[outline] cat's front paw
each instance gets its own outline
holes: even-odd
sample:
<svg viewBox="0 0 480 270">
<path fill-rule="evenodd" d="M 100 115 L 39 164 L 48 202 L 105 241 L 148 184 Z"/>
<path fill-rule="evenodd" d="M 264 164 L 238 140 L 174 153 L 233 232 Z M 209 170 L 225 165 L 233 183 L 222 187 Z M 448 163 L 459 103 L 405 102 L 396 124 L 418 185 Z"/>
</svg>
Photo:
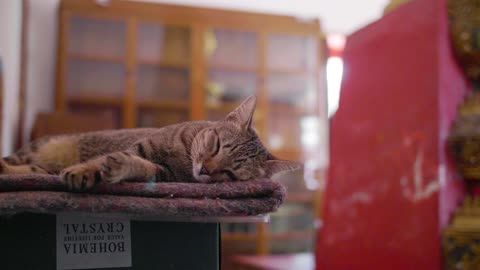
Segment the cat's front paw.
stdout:
<svg viewBox="0 0 480 270">
<path fill-rule="evenodd" d="M 127 177 L 128 173 L 128 167 L 127 163 L 130 157 L 129 154 L 122 152 L 118 152 L 109 154 L 106 158 L 104 163 L 102 167 L 102 180 L 109 183 L 117 183 L 123 180 Z"/>
<path fill-rule="evenodd" d="M 78 164 L 64 169 L 60 174 L 61 179 L 67 186 L 69 190 L 76 191 L 84 191 L 93 187 L 96 183 L 100 182 L 102 178 L 99 170 L 95 167 L 88 164 Z"/>
</svg>

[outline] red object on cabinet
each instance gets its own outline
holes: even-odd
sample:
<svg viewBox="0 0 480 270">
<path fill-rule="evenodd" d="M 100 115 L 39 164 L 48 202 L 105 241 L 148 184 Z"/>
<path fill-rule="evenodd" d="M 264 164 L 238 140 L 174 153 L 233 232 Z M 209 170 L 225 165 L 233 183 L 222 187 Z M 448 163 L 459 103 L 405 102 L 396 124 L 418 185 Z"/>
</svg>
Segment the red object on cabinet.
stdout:
<svg viewBox="0 0 480 270">
<path fill-rule="evenodd" d="M 317 270 L 372 270 L 376 269 L 403 270 L 416 269 L 420 270 L 441 269 L 441 251 L 440 232 L 448 223 L 451 214 L 464 195 L 464 186 L 446 153 L 446 140 L 459 103 L 463 101 L 468 84 L 455 60 L 449 39 L 446 0 L 414 0 L 350 36 L 344 52 L 345 69 L 339 109 L 333 119 L 331 130 L 331 164 L 327 186 L 323 225 L 320 231 L 317 246 Z"/>
</svg>

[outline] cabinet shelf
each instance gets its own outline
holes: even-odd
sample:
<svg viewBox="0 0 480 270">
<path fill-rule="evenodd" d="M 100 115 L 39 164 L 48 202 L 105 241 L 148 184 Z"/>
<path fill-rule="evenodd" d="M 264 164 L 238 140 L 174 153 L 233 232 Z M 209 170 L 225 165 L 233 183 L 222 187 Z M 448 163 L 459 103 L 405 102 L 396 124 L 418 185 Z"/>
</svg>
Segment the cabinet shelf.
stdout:
<svg viewBox="0 0 480 270">
<path fill-rule="evenodd" d="M 286 241 L 284 240 L 291 241 L 298 241 L 311 240 L 314 236 L 315 233 L 313 229 L 308 229 L 310 230 L 298 231 L 291 231 L 279 233 L 271 233 L 270 238 L 271 240 L 275 240 Z"/>
<path fill-rule="evenodd" d="M 209 70 L 216 71 L 236 72 L 249 73 L 257 73 L 261 70 L 257 67 L 249 66 L 239 66 L 231 65 L 219 64 L 215 64 L 213 65 L 209 65 L 208 68 Z"/>
<path fill-rule="evenodd" d="M 125 62 L 125 58 L 120 56 L 113 56 L 96 54 L 92 54 L 88 53 L 89 54 L 83 53 L 70 53 L 69 56 L 70 59 L 76 60 L 89 61 L 102 62 L 117 63 L 122 64 Z"/>
<path fill-rule="evenodd" d="M 68 99 L 69 104 L 84 105 L 107 106 L 121 106 L 123 102 L 122 98 L 107 96 L 72 96 L 68 97 Z"/>
<path fill-rule="evenodd" d="M 287 113 L 291 115 L 300 116 L 314 114 L 314 112 L 313 112 L 307 108 L 285 103 L 272 103 L 271 105 L 271 109 L 270 109 L 272 112 L 279 111 L 283 113 Z"/>
<path fill-rule="evenodd" d="M 274 68 L 272 69 L 268 69 L 268 73 L 271 74 L 284 75 L 305 76 L 303 77 L 311 76 L 315 75 L 315 72 L 302 69 L 292 69 L 278 68 Z"/>
<path fill-rule="evenodd" d="M 222 101 L 218 105 L 208 104 L 208 102 L 206 106 L 208 111 L 221 112 L 227 113 L 232 111 L 236 108 L 241 104 L 241 102 L 225 101 L 226 102 Z"/>
<path fill-rule="evenodd" d="M 189 106 L 190 104 L 186 101 L 166 101 L 148 100 L 138 101 L 138 106 L 142 109 L 158 109 L 179 110 L 189 110 Z"/>
<path fill-rule="evenodd" d="M 240 66 L 220 64 L 208 65 L 208 70 L 217 71 L 235 72 L 254 73 L 261 73 L 261 69 L 257 67 L 251 66 Z M 277 68 L 267 70 L 268 74 L 274 74 L 302 76 L 311 76 L 315 75 L 315 72 L 302 69 L 291 69 Z"/>
<path fill-rule="evenodd" d="M 141 65 L 155 66 L 161 68 L 171 68 L 182 69 L 186 69 L 190 68 L 190 63 L 187 61 L 171 61 L 167 60 L 147 59 L 140 59 L 138 63 Z"/>
<path fill-rule="evenodd" d="M 103 62 L 115 63 L 124 64 L 126 60 L 124 56 L 113 56 L 96 54 L 88 53 L 69 53 L 68 57 L 71 59 L 76 60 L 88 61 Z M 186 61 L 173 61 L 150 59 L 140 59 L 137 64 L 144 65 L 157 66 L 163 68 L 180 68 L 185 69 L 190 68 L 190 64 Z"/>
</svg>

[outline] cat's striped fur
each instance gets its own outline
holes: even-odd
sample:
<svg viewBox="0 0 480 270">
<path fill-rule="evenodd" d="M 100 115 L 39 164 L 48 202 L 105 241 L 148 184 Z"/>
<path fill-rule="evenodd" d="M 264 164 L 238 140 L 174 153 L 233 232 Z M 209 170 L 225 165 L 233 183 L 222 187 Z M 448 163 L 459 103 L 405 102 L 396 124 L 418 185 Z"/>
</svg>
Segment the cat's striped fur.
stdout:
<svg viewBox="0 0 480 270">
<path fill-rule="evenodd" d="M 271 176 L 279 172 L 296 169 L 299 165 L 294 162 L 279 160 L 273 157 L 261 143 L 251 124 L 256 101 L 255 97 L 250 97 L 224 120 L 215 122 L 205 121 L 189 122 L 158 128 L 116 130 L 57 136 L 39 139 L 24 147 L 14 154 L 3 159 L 0 165 L 1 173 L 19 174 L 26 173 L 38 173 L 59 174 L 70 189 L 79 191 L 88 189 L 101 181 L 111 183 L 123 181 L 190 181 L 205 182 L 238 181 Z"/>
</svg>

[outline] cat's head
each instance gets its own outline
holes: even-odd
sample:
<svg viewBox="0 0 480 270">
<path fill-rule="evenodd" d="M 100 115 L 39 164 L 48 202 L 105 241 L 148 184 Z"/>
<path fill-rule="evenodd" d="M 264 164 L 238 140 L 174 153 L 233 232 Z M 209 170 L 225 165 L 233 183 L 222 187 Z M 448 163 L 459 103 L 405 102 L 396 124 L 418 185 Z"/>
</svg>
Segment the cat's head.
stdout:
<svg viewBox="0 0 480 270">
<path fill-rule="evenodd" d="M 294 170 L 299 168 L 300 164 L 295 162 L 277 159 L 264 147 L 256 133 L 252 127 L 252 122 L 253 114 L 255 110 L 256 100 L 256 96 L 250 96 L 237 108 L 229 114 L 224 120 L 216 122 L 213 126 L 200 131 L 194 139 L 191 150 L 191 154 L 193 165 L 193 174 L 195 179 L 200 182 L 216 182 L 249 180 L 254 179 L 269 178 L 278 173 Z"/>
</svg>

